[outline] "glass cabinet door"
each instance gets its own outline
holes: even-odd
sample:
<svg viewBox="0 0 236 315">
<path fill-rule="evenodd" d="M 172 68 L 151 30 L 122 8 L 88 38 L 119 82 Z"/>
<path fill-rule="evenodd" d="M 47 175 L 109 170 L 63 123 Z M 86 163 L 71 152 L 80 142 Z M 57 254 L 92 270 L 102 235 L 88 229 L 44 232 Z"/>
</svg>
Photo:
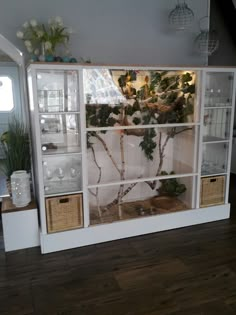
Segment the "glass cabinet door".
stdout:
<svg viewBox="0 0 236 315">
<path fill-rule="evenodd" d="M 228 143 L 211 143 L 203 144 L 202 151 L 203 149 L 202 155 L 203 153 L 202 164 L 202 169 L 201 171 L 203 176 L 206 175 L 212 175 L 227 173 L 228 147 L 229 149 Z"/>
<path fill-rule="evenodd" d="M 234 72 L 221 72 L 207 71 L 206 73 L 204 106 L 203 111 L 203 116 L 202 161 L 201 172 L 202 176 L 208 176 L 212 175 L 223 174 L 227 172 L 228 161 L 231 123 L 232 111 L 233 85 Z"/>
<path fill-rule="evenodd" d="M 80 118 L 78 96 L 78 71 L 72 70 L 41 70 L 36 73 L 37 83 L 38 104 L 39 112 L 39 121 L 41 137 L 41 147 L 43 155 L 63 153 L 77 153 L 81 151 L 80 146 L 80 129 L 79 122 Z"/>
<path fill-rule="evenodd" d="M 82 158 L 81 157 L 81 141 L 80 122 L 79 101 L 78 70 L 45 70 L 37 70 L 36 77 L 38 108 L 39 115 L 38 116 L 39 121 L 40 141 L 42 155 L 44 192 L 45 196 L 49 196 L 57 194 L 67 193 L 80 192 L 82 188 L 81 171 Z"/>
<path fill-rule="evenodd" d="M 55 70 L 41 71 L 37 71 L 37 87 L 39 112 L 43 113 L 60 112 L 75 112 L 79 111 L 78 104 L 78 72 L 73 70 L 60 71 L 60 70 L 55 71 Z"/>
<path fill-rule="evenodd" d="M 40 117 L 41 144 L 42 153 L 45 154 L 68 153 L 80 152 L 79 116 L 79 114 L 41 114 Z"/>
<path fill-rule="evenodd" d="M 203 128 L 203 142 L 215 141 L 228 140 L 230 135 L 230 124 L 231 116 L 232 112 L 230 108 L 212 108 L 214 107 L 210 108 L 204 109 Z"/>
<path fill-rule="evenodd" d="M 205 100 L 205 107 L 224 107 L 231 106 L 233 93 L 233 73 L 231 72 L 207 72 L 206 75 L 206 79 Z"/>
<path fill-rule="evenodd" d="M 45 195 L 49 195 L 54 194 L 72 192 L 70 193 L 81 191 L 82 184 L 81 163 L 82 163 L 81 159 L 81 155 L 58 155 L 57 157 L 53 156 L 48 156 L 43 158 L 43 169 L 44 191 Z"/>
</svg>

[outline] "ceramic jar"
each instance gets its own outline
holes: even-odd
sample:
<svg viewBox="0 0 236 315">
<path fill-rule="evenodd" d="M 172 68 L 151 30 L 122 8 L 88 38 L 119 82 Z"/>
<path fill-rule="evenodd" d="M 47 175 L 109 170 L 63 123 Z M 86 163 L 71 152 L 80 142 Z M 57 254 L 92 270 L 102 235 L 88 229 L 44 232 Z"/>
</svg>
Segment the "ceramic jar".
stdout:
<svg viewBox="0 0 236 315">
<path fill-rule="evenodd" d="M 30 184 L 30 176 L 27 172 L 23 170 L 18 170 L 20 171 L 16 171 L 11 175 L 11 179 L 12 199 L 12 203 L 17 207 L 23 207 L 27 206 L 30 202 L 31 201 Z"/>
</svg>

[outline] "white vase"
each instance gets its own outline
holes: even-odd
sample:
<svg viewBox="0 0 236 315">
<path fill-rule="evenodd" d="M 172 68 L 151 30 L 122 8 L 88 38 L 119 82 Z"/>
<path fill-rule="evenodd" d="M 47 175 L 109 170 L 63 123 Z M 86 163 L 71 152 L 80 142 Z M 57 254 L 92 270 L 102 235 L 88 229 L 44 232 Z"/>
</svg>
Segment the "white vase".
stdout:
<svg viewBox="0 0 236 315">
<path fill-rule="evenodd" d="M 12 203 L 17 207 L 23 207 L 27 206 L 30 202 L 31 201 L 30 184 L 30 180 L 29 182 L 30 177 L 28 173 L 27 172 L 23 170 L 18 170 L 20 171 L 16 171 L 11 175 L 11 179 L 12 199 Z"/>
</svg>

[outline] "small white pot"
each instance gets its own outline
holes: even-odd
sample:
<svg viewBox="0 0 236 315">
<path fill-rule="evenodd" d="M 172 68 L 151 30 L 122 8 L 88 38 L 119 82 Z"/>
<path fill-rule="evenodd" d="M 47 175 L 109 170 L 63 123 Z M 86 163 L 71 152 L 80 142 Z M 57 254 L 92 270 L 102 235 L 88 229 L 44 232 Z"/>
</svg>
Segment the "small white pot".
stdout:
<svg viewBox="0 0 236 315">
<path fill-rule="evenodd" d="M 30 184 L 30 178 L 29 174 L 26 171 L 22 170 L 18 170 L 20 171 L 15 171 L 11 176 L 11 180 L 12 200 L 13 204 L 17 207 L 23 207 L 27 206 L 30 202 L 31 201 Z"/>
</svg>

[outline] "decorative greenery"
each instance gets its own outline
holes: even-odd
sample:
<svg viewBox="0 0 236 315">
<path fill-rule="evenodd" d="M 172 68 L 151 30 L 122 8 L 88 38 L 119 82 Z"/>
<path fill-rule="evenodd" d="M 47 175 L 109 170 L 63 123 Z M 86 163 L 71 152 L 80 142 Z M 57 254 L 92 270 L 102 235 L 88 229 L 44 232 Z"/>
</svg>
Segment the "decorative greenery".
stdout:
<svg viewBox="0 0 236 315">
<path fill-rule="evenodd" d="M 41 53 L 42 45 L 44 46 L 45 52 L 47 54 L 54 54 L 57 44 L 63 44 L 67 46 L 69 40 L 70 32 L 64 25 L 61 17 L 56 17 L 48 19 L 48 24 L 39 23 L 34 19 L 24 22 L 22 30 L 16 32 L 17 37 L 23 40 L 25 45 L 28 52 L 33 54 L 37 56 Z"/>
<path fill-rule="evenodd" d="M 164 196 L 162 195 L 174 196 L 178 196 L 185 192 L 186 191 L 186 187 L 184 184 L 180 184 L 177 180 L 176 178 L 171 178 L 169 179 L 164 179 L 160 180 L 161 184 L 161 185 L 157 190 L 159 194 L 159 195 Z M 168 175 L 174 175 L 175 173 L 173 171 L 168 174 L 166 171 L 162 171 L 160 174 L 161 176 Z"/>
<path fill-rule="evenodd" d="M 30 171 L 30 152 L 29 135 L 27 127 L 21 122 L 17 118 L 13 118 L 9 123 L 9 129 L 1 135 L 0 140 L 1 141 L 5 156 L 5 158 L 3 161 L 3 170 L 7 178 L 10 179 L 11 174 L 15 171 L 19 170 L 23 170 Z"/>
<path fill-rule="evenodd" d="M 157 145 L 155 141 L 152 139 L 156 137 L 156 133 L 154 129 L 152 128 L 149 129 L 146 129 L 144 134 L 143 139 L 140 143 L 139 145 L 142 149 L 144 151 L 145 155 L 149 160 L 153 160 L 153 154 L 155 149 Z"/>
<path fill-rule="evenodd" d="M 101 127 L 116 126 L 164 124 L 173 123 L 186 123 L 189 115 L 193 114 L 193 110 L 195 87 L 194 78 L 192 74 L 188 72 L 152 71 L 149 72 L 149 76 L 145 75 L 143 85 L 136 83 L 140 72 L 131 70 L 119 76 L 117 81 L 122 94 L 126 97 L 127 103 L 117 105 L 113 107 L 108 104 L 87 104 L 86 111 L 87 126 Z M 139 136 L 143 136 L 143 140 L 140 142 L 140 146 L 148 160 L 153 160 L 154 151 L 157 145 L 155 139 L 155 131 L 150 129 L 136 134 Z M 171 137 L 176 136 L 173 132 Z M 110 75 L 113 75 L 112 70 Z"/>
<path fill-rule="evenodd" d="M 192 129 L 192 127 L 175 125 L 175 124 L 189 122 L 189 115 L 192 115 L 194 111 L 195 77 L 193 73 L 178 71 L 124 71 L 117 79 L 116 70 L 110 70 L 109 74 L 114 77 L 113 82 L 118 85 L 119 90 L 123 95 L 122 102 L 116 104 L 92 103 L 94 95 L 87 94 L 86 115 L 86 119 L 87 127 L 119 127 L 116 131 L 117 137 L 116 150 L 114 154 L 107 142 L 108 138 L 104 135 L 108 130 L 94 131 L 87 132 L 87 146 L 91 152 L 93 160 L 97 169 L 97 184 L 102 180 L 102 169 L 96 156 L 96 152 L 94 148 L 94 143 L 99 143 L 112 165 L 121 182 L 118 189 L 117 194 L 111 202 L 106 205 L 107 211 L 114 206 L 118 205 L 118 215 L 121 220 L 122 216 L 122 208 L 123 198 L 136 186 L 138 182 L 132 183 L 125 187 L 122 182 L 126 177 L 126 171 L 125 136 L 131 136 L 140 137 L 139 146 L 148 160 L 153 161 L 155 155 L 154 172 L 153 177 L 175 174 L 162 171 L 165 157 L 165 151 L 170 140 L 182 133 Z M 186 186 L 178 182 L 175 178 L 161 180 L 161 186 L 157 189 L 158 195 L 178 196 L 186 191 Z M 99 216 L 101 217 L 101 213 L 98 187 L 89 191 L 95 199 Z M 155 190 L 159 181 L 157 179 L 144 181 L 150 189 Z M 174 124 L 173 126 L 169 125 L 164 128 L 157 128 L 153 126 L 159 124 Z M 135 128 L 130 128 L 130 126 L 135 126 Z M 145 127 L 139 127 L 145 124 Z M 141 174 L 138 178 L 142 178 Z"/>
</svg>

